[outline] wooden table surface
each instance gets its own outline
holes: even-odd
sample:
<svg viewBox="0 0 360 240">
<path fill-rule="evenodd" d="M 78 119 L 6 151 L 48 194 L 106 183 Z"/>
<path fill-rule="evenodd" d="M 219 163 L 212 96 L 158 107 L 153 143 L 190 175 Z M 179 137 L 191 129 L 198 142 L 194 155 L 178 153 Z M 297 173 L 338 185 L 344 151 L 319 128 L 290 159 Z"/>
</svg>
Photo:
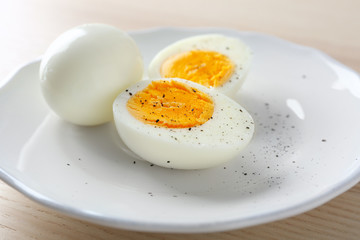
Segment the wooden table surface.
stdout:
<svg viewBox="0 0 360 240">
<path fill-rule="evenodd" d="M 237 30 L 256 31 L 274 35 L 301 44 L 317 48 L 360 73 L 360 0 L 320 0 L 316 1 L 304 0 L 245 1 L 227 0 L 215 1 L 207 0 L 187 0 L 177 1 L 155 0 L 144 1 L 140 0 L 92 0 L 0 0 L 0 83 L 12 71 L 20 65 L 40 56 L 57 35 L 70 28 L 83 23 L 100 22 L 114 25 L 124 30 L 133 30 L 161 26 L 203 27 L 207 26 L 232 28 Z M 71 218 L 32 201 L 7 185 L 0 181 L 0 239 L 44 239 L 48 240 L 63 239 L 181 239 L 287 239 L 360 239 L 360 184 L 327 203 L 313 210 L 291 218 L 258 226 L 225 232 L 206 234 L 183 234 L 143 233 L 109 228 Z"/>
</svg>

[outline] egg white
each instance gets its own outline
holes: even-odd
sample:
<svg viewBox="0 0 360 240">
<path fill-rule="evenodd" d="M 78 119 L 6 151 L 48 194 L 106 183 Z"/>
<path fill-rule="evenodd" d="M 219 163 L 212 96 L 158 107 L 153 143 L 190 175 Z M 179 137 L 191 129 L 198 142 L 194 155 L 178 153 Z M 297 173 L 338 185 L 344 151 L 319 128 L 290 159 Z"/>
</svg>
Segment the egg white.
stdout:
<svg viewBox="0 0 360 240">
<path fill-rule="evenodd" d="M 248 112 L 236 102 L 218 91 L 212 91 L 207 88 L 196 83 L 181 79 L 172 79 L 187 84 L 210 95 L 214 102 L 214 112 L 212 118 L 202 125 L 190 128 L 167 128 L 146 124 L 134 118 L 127 109 L 126 104 L 129 98 L 137 92 L 148 86 L 152 82 L 148 80 L 141 81 L 132 86 L 118 96 L 113 104 L 114 120 L 117 130 L 122 140 L 132 151 L 143 159 L 160 166 L 169 168 L 184 169 L 199 169 L 212 167 L 225 162 L 235 157 L 250 141 L 254 132 L 254 123 L 252 118 Z M 171 80 L 169 79 L 160 79 L 163 80 Z"/>
<path fill-rule="evenodd" d="M 160 71 L 162 65 L 165 60 L 174 55 L 193 50 L 205 50 L 218 52 L 226 56 L 236 65 L 233 73 L 228 81 L 219 87 L 213 88 L 231 97 L 234 97 L 235 93 L 240 89 L 249 71 L 252 59 L 252 53 L 249 47 L 245 43 L 238 39 L 218 34 L 207 34 L 205 35 L 200 35 L 187 38 L 178 41 L 164 48 L 154 57 L 149 65 L 148 72 L 148 78 L 153 79 L 162 78 Z"/>
<path fill-rule="evenodd" d="M 127 87 L 135 82 L 140 81 L 143 75 L 143 61 L 139 50 L 134 40 L 126 33 L 112 26 L 101 24 L 86 24 L 71 29 L 63 33 L 49 46 L 42 59 L 40 69 L 40 84 L 43 95 L 50 108 L 59 116 L 69 122 L 81 125 L 95 125 L 107 122 L 113 120 L 112 109 L 112 104 L 117 95 Z"/>
</svg>

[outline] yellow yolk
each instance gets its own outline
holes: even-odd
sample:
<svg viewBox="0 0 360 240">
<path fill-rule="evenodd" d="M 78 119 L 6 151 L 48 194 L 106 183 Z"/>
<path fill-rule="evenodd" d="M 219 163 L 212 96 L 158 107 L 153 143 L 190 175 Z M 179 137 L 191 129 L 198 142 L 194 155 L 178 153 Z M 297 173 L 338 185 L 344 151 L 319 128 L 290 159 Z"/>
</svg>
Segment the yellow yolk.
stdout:
<svg viewBox="0 0 360 240">
<path fill-rule="evenodd" d="M 148 124 L 170 128 L 189 128 L 203 124 L 211 118 L 214 110 L 214 104 L 210 96 L 203 92 L 179 82 L 173 81 L 163 81 L 154 81 L 141 91 L 138 92 L 129 99 L 127 103 L 127 109 L 135 118 Z"/>
<path fill-rule="evenodd" d="M 161 76 L 165 78 L 180 78 L 192 81 L 200 84 L 205 86 L 209 88 L 214 87 L 218 87 L 228 81 L 231 76 L 233 72 L 235 67 L 231 60 L 226 56 L 220 53 L 213 51 L 193 50 L 186 52 L 180 53 L 171 57 L 164 61 L 161 67 L 160 72 Z"/>
</svg>

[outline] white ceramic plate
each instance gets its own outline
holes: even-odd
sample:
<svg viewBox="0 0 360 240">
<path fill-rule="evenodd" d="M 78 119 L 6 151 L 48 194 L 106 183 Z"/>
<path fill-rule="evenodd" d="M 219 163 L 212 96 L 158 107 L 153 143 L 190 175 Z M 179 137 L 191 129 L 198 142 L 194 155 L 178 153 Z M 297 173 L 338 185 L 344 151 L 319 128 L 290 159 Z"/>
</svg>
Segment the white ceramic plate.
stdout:
<svg viewBox="0 0 360 240">
<path fill-rule="evenodd" d="M 122 150 L 123 146 L 112 123 L 96 127 L 79 127 L 64 122 L 50 112 L 39 91 L 38 76 L 39 61 L 32 62 L 22 67 L 6 80 L 0 90 L 0 177 L 9 184 L 36 201 L 77 218 L 113 227 L 144 231 L 183 232 L 210 232 L 244 227 L 280 219 L 304 212 L 320 205 L 347 190 L 360 180 L 360 80 L 357 74 L 317 50 L 293 44 L 277 38 L 260 34 L 219 29 L 154 29 L 131 33 L 141 49 L 146 66 L 159 49 L 178 39 L 193 35 L 214 32 L 240 38 L 253 48 L 254 55 L 253 67 L 237 99 L 253 115 L 256 126 L 256 133 L 252 142 L 244 152 L 229 163 L 207 170 L 183 171 L 160 168 L 138 160 Z"/>
</svg>

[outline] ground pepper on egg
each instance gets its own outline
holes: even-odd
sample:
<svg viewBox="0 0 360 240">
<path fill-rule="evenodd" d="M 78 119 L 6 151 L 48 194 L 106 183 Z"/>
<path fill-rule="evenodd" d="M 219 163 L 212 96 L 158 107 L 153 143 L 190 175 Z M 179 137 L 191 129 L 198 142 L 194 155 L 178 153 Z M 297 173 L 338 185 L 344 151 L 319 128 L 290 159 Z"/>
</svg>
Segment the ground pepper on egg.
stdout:
<svg viewBox="0 0 360 240">
<path fill-rule="evenodd" d="M 148 87 L 138 92 L 128 100 L 127 105 L 128 110 L 135 118 L 148 124 L 169 128 L 189 128 L 203 124 L 211 118 L 214 110 L 214 103 L 210 96 L 203 92 L 179 82 L 173 81 L 153 81 Z"/>
</svg>

